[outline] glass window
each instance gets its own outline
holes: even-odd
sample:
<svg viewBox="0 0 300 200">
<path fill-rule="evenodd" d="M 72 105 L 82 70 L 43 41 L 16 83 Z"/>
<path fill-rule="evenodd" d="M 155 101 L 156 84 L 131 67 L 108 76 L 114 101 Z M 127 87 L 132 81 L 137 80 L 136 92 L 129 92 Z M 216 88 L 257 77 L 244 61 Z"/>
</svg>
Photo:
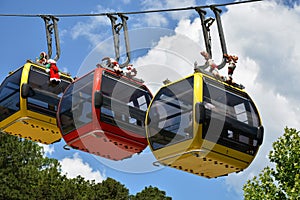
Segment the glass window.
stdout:
<svg viewBox="0 0 300 200">
<path fill-rule="evenodd" d="M 22 74 L 23 67 L 7 77 L 3 82 L 0 87 L 0 121 L 2 121 L 15 113 L 20 110 L 20 82 Z"/>
<path fill-rule="evenodd" d="M 253 154 L 257 148 L 257 129 L 260 124 L 257 110 L 255 109 L 254 105 L 249 96 L 245 93 L 208 78 L 204 78 L 203 90 L 204 94 L 204 104 L 208 103 L 213 105 L 213 109 L 207 109 L 206 114 L 210 117 L 206 117 L 203 127 L 203 132 L 202 137 L 212 141 L 246 153 Z M 221 132 L 219 139 L 215 137 L 219 134 L 212 131 L 214 125 L 217 126 L 223 126 L 219 128 Z"/>
<path fill-rule="evenodd" d="M 55 117 L 56 117 L 57 107 L 61 97 L 64 91 L 70 83 L 65 80 L 61 80 L 61 81 L 58 85 L 54 85 L 49 83 L 49 74 L 43 69 L 33 66 L 31 66 L 31 70 L 30 70 L 28 79 L 28 83 L 33 91 L 33 95 L 27 98 L 27 106 L 28 110 L 29 110 L 50 116 Z"/>
<path fill-rule="evenodd" d="M 193 102 L 193 83 L 194 77 L 189 78 L 163 88 L 160 90 L 153 101 L 149 111 L 149 121 L 148 130 L 152 147 L 154 150 L 183 141 L 189 139 L 193 138 L 193 122 L 192 118 Z"/>
<path fill-rule="evenodd" d="M 61 128 L 64 135 L 72 131 L 81 127 L 82 126 L 92 122 L 92 101 L 93 81 L 94 73 L 90 73 L 70 85 L 63 96 L 60 104 L 59 117 Z"/>
<path fill-rule="evenodd" d="M 151 99 L 151 95 L 148 91 L 146 87 L 141 84 L 125 79 L 115 77 L 107 72 L 104 72 L 102 77 L 101 84 L 101 89 L 103 96 L 103 104 L 101 108 L 101 115 L 100 117 L 101 121 L 108 123 L 112 125 L 117 126 L 122 129 L 131 131 L 139 134 L 145 137 L 144 124 L 145 117 L 147 108 L 150 103 Z"/>
</svg>

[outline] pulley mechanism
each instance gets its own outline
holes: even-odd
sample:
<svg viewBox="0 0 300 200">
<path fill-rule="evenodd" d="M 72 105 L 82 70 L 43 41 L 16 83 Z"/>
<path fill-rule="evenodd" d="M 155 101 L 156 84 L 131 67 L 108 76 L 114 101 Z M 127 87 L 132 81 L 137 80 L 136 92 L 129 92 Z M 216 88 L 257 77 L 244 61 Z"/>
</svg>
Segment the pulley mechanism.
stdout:
<svg viewBox="0 0 300 200">
<path fill-rule="evenodd" d="M 56 61 L 59 59 L 60 55 L 60 47 L 58 30 L 57 23 L 59 19 L 57 17 L 50 15 L 41 15 L 41 18 L 44 20 L 45 24 L 46 33 L 48 52 L 48 57 L 51 58 L 52 56 L 52 35 L 54 32 L 56 50 L 56 54 L 54 58 L 52 58 Z"/>
<path fill-rule="evenodd" d="M 120 42 L 119 38 L 121 30 L 123 29 L 125 45 L 126 49 L 126 59 L 124 63 L 119 63 L 120 68 L 122 68 L 127 67 L 130 61 L 130 47 L 129 40 L 127 23 L 128 17 L 122 14 L 118 14 L 117 16 L 121 19 L 121 22 L 120 23 L 116 23 L 116 22 L 118 18 L 114 15 L 110 14 L 106 15 L 108 16 L 111 22 L 113 36 L 115 53 L 115 60 L 119 62 L 120 58 Z"/>
<path fill-rule="evenodd" d="M 223 55 L 222 61 L 218 66 L 218 68 L 219 70 L 223 68 L 226 64 L 226 58 L 225 56 L 227 53 L 226 43 L 221 20 L 220 15 L 220 14 L 222 11 L 222 10 L 214 6 L 211 6 L 210 9 L 214 12 L 215 18 L 215 19 L 210 17 L 205 19 L 206 11 L 198 7 L 195 9 L 198 13 L 200 17 L 203 33 L 204 40 L 206 48 L 206 52 L 208 53 L 210 58 L 212 58 L 211 38 L 210 32 L 210 28 L 214 21 L 216 21 L 218 30 L 219 37 Z M 204 69 L 208 67 L 208 64 L 203 65 L 205 66 L 199 66 L 199 68 L 204 68 Z"/>
</svg>

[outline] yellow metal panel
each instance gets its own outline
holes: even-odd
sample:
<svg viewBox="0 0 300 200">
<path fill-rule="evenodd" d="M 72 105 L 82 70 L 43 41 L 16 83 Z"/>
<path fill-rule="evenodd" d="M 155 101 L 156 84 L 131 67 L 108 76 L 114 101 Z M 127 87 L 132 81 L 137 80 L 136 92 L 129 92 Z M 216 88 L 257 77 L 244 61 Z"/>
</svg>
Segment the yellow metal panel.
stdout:
<svg viewBox="0 0 300 200">
<path fill-rule="evenodd" d="M 23 98 L 22 99 L 21 92 L 22 84 L 24 83 L 28 83 L 28 78 L 31 64 L 30 63 L 26 63 L 23 68 L 21 80 L 20 85 L 20 110 L 22 114 L 22 116 L 26 116 L 27 114 L 27 100 Z"/>
<path fill-rule="evenodd" d="M 34 141 L 35 141 L 46 144 L 50 144 L 60 140 L 61 139 L 61 135 L 56 125 L 46 124 L 38 120 L 25 117 L 24 118 L 20 118 L 20 119 L 15 121 L 8 127 L 4 129 L 4 132 L 9 134 L 18 136 L 27 139 Z"/>
<path fill-rule="evenodd" d="M 168 146 L 163 147 L 165 148 L 158 149 L 154 151 L 153 152 L 158 161 L 159 160 L 163 159 L 167 157 L 173 157 L 174 155 L 183 153 L 189 150 L 193 147 L 193 139 L 189 139 L 191 140 L 186 140 L 182 142 Z M 175 159 L 179 158 L 178 157 L 178 156 L 174 158 Z"/>
<path fill-rule="evenodd" d="M 197 122 L 196 121 L 195 108 L 195 104 L 199 102 L 203 102 L 203 82 L 202 78 L 203 78 L 201 73 L 194 73 L 194 96 L 193 117 L 193 124 L 194 142 L 194 146 L 200 148 L 202 143 L 202 125 Z"/>
<path fill-rule="evenodd" d="M 241 171 L 247 167 L 251 161 L 251 156 L 244 154 L 240 156 L 248 156 L 249 162 L 245 160 L 240 160 L 241 157 L 237 158 L 231 157 L 228 155 L 224 155 L 220 153 L 222 151 L 218 151 L 219 145 L 215 145 L 213 149 L 207 149 L 203 147 L 199 148 L 194 148 L 186 149 L 184 148 L 189 145 L 182 143 L 174 145 L 155 151 L 155 155 L 157 156 L 158 162 L 166 166 L 172 167 L 177 169 L 191 173 L 209 178 L 217 177 L 229 174 L 229 173 Z M 165 152 L 171 152 L 174 154 L 168 154 Z M 180 150 L 175 151 L 176 147 Z M 239 151 L 235 153 L 240 153 Z"/>
<path fill-rule="evenodd" d="M 15 121 L 21 118 L 22 116 L 22 115 L 21 111 L 19 111 L 17 112 L 5 119 L 1 122 L 0 123 L 0 130 L 3 131 Z"/>
<path fill-rule="evenodd" d="M 180 157 L 175 160 L 164 160 L 163 164 L 180 170 L 195 174 L 201 176 L 209 178 L 212 178 L 226 175 L 233 172 L 238 172 L 243 170 L 244 169 L 237 166 L 247 165 L 246 164 L 241 162 L 237 161 L 238 165 L 231 165 L 232 161 L 228 160 L 229 161 L 231 161 L 229 163 L 224 160 L 220 160 L 220 156 L 216 153 L 214 152 L 210 152 L 204 156 L 200 154 L 197 155 L 192 153 L 186 154 Z"/>
<path fill-rule="evenodd" d="M 220 153 L 220 157 L 224 157 L 224 158 L 225 160 L 228 158 L 225 158 L 226 157 L 231 158 L 235 160 L 239 160 L 245 163 L 251 163 L 255 156 L 244 153 L 241 152 L 228 147 L 223 146 L 206 140 L 205 139 L 201 147 L 209 151 L 216 152 Z M 230 158 L 229 160 L 231 160 Z"/>
<path fill-rule="evenodd" d="M 27 111 L 27 112 L 26 116 L 37 120 L 42 122 L 40 123 L 45 123 L 45 126 L 47 126 L 47 124 L 51 124 L 49 125 L 51 126 L 55 125 L 56 127 L 57 123 L 56 118 L 41 114 L 28 110 Z"/>
<path fill-rule="evenodd" d="M 195 73 L 194 76 L 194 105 L 197 102 L 202 102 L 203 100 L 203 87 L 202 74 L 198 73 Z"/>
</svg>

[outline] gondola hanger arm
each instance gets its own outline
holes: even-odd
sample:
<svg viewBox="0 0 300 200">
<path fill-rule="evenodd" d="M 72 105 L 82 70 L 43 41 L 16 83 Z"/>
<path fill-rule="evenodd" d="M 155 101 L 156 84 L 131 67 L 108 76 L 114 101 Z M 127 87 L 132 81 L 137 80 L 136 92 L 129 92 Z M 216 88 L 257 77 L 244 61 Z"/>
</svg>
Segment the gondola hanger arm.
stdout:
<svg viewBox="0 0 300 200">
<path fill-rule="evenodd" d="M 46 34 L 47 43 L 48 53 L 48 57 L 51 58 L 52 56 L 52 49 L 53 51 L 52 44 L 52 35 L 54 32 L 56 50 L 56 54 L 54 58 L 55 62 L 56 61 L 59 59 L 60 55 L 60 45 L 58 29 L 57 23 L 59 20 L 58 18 L 52 15 L 40 15 L 40 17 L 44 20 L 45 24 Z"/>
<path fill-rule="evenodd" d="M 119 38 L 121 30 L 123 29 L 124 38 L 126 50 L 126 59 L 124 63 L 119 63 L 120 68 L 122 68 L 127 67 L 130 61 L 130 47 L 128 31 L 127 23 L 128 17 L 122 14 L 118 14 L 117 16 L 121 19 L 122 22 L 117 24 L 116 22 L 118 18 L 115 16 L 111 14 L 109 14 L 108 13 L 107 18 L 108 16 L 111 22 L 113 36 L 115 55 L 115 60 L 119 62 L 120 56 L 120 40 Z"/>
</svg>

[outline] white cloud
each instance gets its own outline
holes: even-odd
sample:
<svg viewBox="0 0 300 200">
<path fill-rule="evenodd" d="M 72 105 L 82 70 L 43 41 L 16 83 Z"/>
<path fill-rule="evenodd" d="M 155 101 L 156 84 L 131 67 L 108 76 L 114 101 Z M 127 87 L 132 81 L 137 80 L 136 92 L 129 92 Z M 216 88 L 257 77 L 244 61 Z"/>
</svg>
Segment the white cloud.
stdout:
<svg viewBox="0 0 300 200">
<path fill-rule="evenodd" d="M 166 1 L 166 8 L 182 8 L 194 6 L 196 5 L 196 1 L 194 0 L 174 0 L 170 1 Z M 188 10 L 190 11 L 171 12 L 168 14 L 170 15 L 172 19 L 176 20 L 180 20 L 189 18 L 192 14 L 194 14 L 196 13 L 192 10 Z"/>
<path fill-rule="evenodd" d="M 264 86 L 270 87 L 278 92 L 282 95 L 291 98 L 294 103 L 299 103 L 299 96 L 300 90 L 297 85 L 298 81 L 298 75 L 300 72 L 300 68 L 296 67 L 300 59 L 300 42 L 297 34 L 300 30 L 300 15 L 299 8 L 291 9 L 277 4 L 273 2 L 262 2 L 258 4 L 253 3 L 245 6 L 233 6 L 229 8 L 228 12 L 223 15 L 223 22 L 226 23 L 226 36 L 228 41 L 232 41 L 229 49 L 239 52 L 242 56 L 249 55 L 261 66 L 261 70 L 257 77 L 257 81 L 264 82 Z"/>
<path fill-rule="evenodd" d="M 65 158 L 60 161 L 61 165 L 62 165 L 61 170 L 62 168 L 62 172 L 64 175 L 65 173 L 68 178 L 74 178 L 78 176 L 79 175 L 83 177 L 88 180 L 95 180 L 95 182 L 101 182 L 106 179 L 105 174 L 100 172 L 101 171 L 94 171 L 90 166 L 88 163 L 84 163 L 82 159 L 82 158 L 79 157 L 78 153 L 75 153 L 72 158 Z"/>
<path fill-rule="evenodd" d="M 103 16 L 97 17 L 92 17 L 85 21 L 78 22 L 72 29 L 70 33 L 72 38 L 75 39 L 82 37 L 87 38 L 94 48 L 98 44 L 103 40 L 111 36 L 110 22 L 108 18 Z M 191 15 L 196 13 L 192 10 L 187 10 L 189 11 L 171 12 L 165 13 L 165 12 L 137 15 L 129 16 L 128 25 L 130 27 L 137 28 L 146 27 L 167 27 L 172 22 L 184 19 L 188 19 Z M 160 1 L 146 0 L 141 2 L 141 10 L 165 9 L 170 8 L 175 8 L 195 6 L 196 2 L 195 0 L 186 0 L 166 1 L 168 0 Z M 91 13 L 103 13 L 114 12 L 114 10 L 105 8 L 99 5 L 96 10 Z M 124 4 L 130 3 L 130 0 L 123 0 Z M 107 34 L 103 34 L 103 30 L 107 30 Z"/>
<path fill-rule="evenodd" d="M 133 27 L 138 28 L 147 26 L 152 27 L 166 27 L 168 24 L 168 20 L 165 14 L 166 13 L 149 13 L 151 14 L 138 15 L 137 19 L 136 17 L 136 21 L 133 25 Z M 162 9 L 165 5 L 161 1 L 145 0 L 141 2 L 141 9 L 144 10 Z"/>
<path fill-rule="evenodd" d="M 104 26 L 106 30 L 109 25 L 110 27 L 110 21 L 107 17 L 101 16 L 97 16 L 99 17 L 90 17 L 87 21 L 81 22 L 79 22 L 72 28 L 71 33 L 72 38 L 75 39 L 82 36 L 89 40 L 92 45 L 95 46 L 108 35 L 103 35 L 104 31 L 99 29 Z M 91 13 L 104 13 L 113 12 L 113 10 L 105 8 L 99 5 L 96 10 L 96 11 Z M 109 27 L 108 30 L 110 30 Z"/>
<path fill-rule="evenodd" d="M 248 179 L 251 179 L 254 175 L 258 175 L 261 170 L 268 165 L 269 166 L 273 166 L 273 164 L 269 163 L 268 158 L 269 151 L 272 149 L 272 144 L 277 138 L 283 134 L 285 126 L 292 127 L 300 127 L 300 119 L 293 105 L 290 104 L 290 100 L 267 87 L 265 87 L 263 82 L 254 81 L 260 72 L 259 67 L 253 60 L 248 59 L 248 63 L 241 60 L 240 66 L 251 66 L 238 73 L 234 74 L 247 85 L 248 92 L 254 100 L 258 106 L 260 112 L 262 116 L 263 123 L 265 130 L 264 141 L 256 157 L 249 167 L 249 168 L 238 174 L 233 174 L 229 175 L 226 179 L 226 183 L 230 191 L 232 190 L 236 192 L 241 195 L 242 193 L 242 187 Z"/>
<path fill-rule="evenodd" d="M 169 23 L 167 23 L 171 20 L 176 20 L 176 21 L 189 18 L 192 14 L 196 14 L 192 10 L 188 10 L 188 11 L 173 12 L 163 13 L 153 13 L 142 16 L 141 17 L 139 21 L 139 25 L 136 25 L 136 27 L 143 26 L 143 25 L 152 26 L 166 27 Z M 142 2 L 142 5 L 144 10 L 163 9 L 167 9 L 178 8 L 194 6 L 196 4 L 195 0 L 186 0 L 160 1 L 146 0 Z"/>
<path fill-rule="evenodd" d="M 151 27 L 152 26 L 164 27 L 168 25 L 168 21 L 166 17 L 164 17 L 164 15 L 160 13 L 154 13 L 150 14 L 145 14 L 145 17 L 141 18 L 143 19 L 139 21 L 143 23 L 141 24 L 146 24 L 146 25 Z"/>
<path fill-rule="evenodd" d="M 146 9 L 158 9 L 165 8 L 164 5 L 163 1 L 157 0 L 145 0 L 140 4 Z"/>
<path fill-rule="evenodd" d="M 197 44 L 203 44 L 202 34 L 202 30 L 200 29 L 201 25 L 201 22 L 199 18 L 196 18 L 192 23 L 191 20 L 188 19 L 180 20 L 176 28 L 175 29 L 175 33 L 178 34 L 184 35 Z M 191 26 L 196 28 L 190 28 Z"/>
<path fill-rule="evenodd" d="M 134 63 L 134 66 L 137 66 L 138 72 L 138 76 L 142 78 L 146 83 L 147 85 L 151 85 L 152 92 L 155 93 L 158 88 L 162 83 L 165 79 L 174 80 L 181 78 L 193 72 L 194 62 L 196 60 L 201 64 L 201 59 L 199 53 L 202 49 L 198 42 L 193 40 L 195 38 L 189 38 L 187 33 L 186 36 L 183 31 L 180 30 L 182 26 L 184 31 L 185 27 L 190 27 L 198 23 L 192 23 L 188 20 L 181 22 L 178 29 L 175 35 L 162 37 L 155 47 L 148 52 L 146 56 L 138 58 Z M 188 30 L 195 33 L 198 31 L 196 30 Z"/>
<path fill-rule="evenodd" d="M 54 146 L 52 145 L 47 145 L 45 144 L 39 143 L 38 142 L 39 146 L 42 146 L 44 150 L 44 154 L 46 155 L 49 154 L 47 155 L 52 155 L 54 152 Z"/>
</svg>

